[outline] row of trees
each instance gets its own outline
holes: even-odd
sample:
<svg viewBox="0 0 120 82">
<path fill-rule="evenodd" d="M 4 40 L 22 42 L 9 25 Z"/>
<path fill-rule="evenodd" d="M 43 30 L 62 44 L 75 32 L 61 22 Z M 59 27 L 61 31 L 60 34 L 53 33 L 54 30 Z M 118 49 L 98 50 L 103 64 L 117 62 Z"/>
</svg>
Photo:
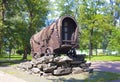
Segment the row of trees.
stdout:
<svg viewBox="0 0 120 82">
<path fill-rule="evenodd" d="M 7 48 L 11 50 L 12 49 L 23 49 L 24 51 L 23 59 L 27 59 L 27 54 L 30 50 L 30 46 L 29 41 L 31 36 L 38 31 L 44 26 L 49 25 L 54 19 L 64 15 L 69 14 L 73 16 L 77 19 L 80 29 L 81 34 L 80 39 L 80 49 L 89 49 L 89 55 L 92 55 L 92 50 L 96 48 L 96 54 L 98 48 L 113 50 L 115 50 L 120 52 L 120 24 L 120 0 L 111 0 L 108 2 L 105 0 L 57 0 L 1 0 L 0 3 L 0 49 L 0 53 Z"/>
<path fill-rule="evenodd" d="M 92 50 L 94 49 L 98 50 L 96 49 L 100 48 L 104 50 L 109 49 L 107 50 L 112 50 L 120 52 L 120 40 L 119 42 L 120 38 L 118 37 L 120 37 L 118 33 L 120 33 L 120 28 L 116 27 L 117 22 L 115 20 L 118 18 L 115 18 L 115 14 L 116 12 L 120 12 L 119 8 L 120 4 L 120 0 L 114 0 L 114 5 L 112 5 L 112 0 L 110 0 L 111 2 L 109 3 L 105 1 L 107 0 L 86 0 L 82 2 L 80 8 L 79 22 L 81 26 L 83 32 L 81 33 L 84 33 L 80 36 L 84 38 L 80 39 L 82 40 L 82 44 L 81 45 L 86 46 L 88 44 L 87 48 L 89 48 L 89 55 L 92 55 Z M 120 14 L 117 14 L 119 18 Z M 96 53 L 97 55 L 97 50 Z M 83 46 L 82 48 L 84 48 Z M 120 24 L 119 26 L 120 27 Z M 84 42 L 84 45 L 83 44 Z"/>
</svg>

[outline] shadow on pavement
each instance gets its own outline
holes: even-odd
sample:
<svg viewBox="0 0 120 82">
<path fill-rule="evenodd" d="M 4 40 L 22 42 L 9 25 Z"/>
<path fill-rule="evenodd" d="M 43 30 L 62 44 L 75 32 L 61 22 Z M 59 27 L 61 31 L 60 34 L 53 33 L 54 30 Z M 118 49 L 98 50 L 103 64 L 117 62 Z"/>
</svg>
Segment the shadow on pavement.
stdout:
<svg viewBox="0 0 120 82">
<path fill-rule="evenodd" d="M 100 62 L 102 63 L 98 62 L 94 62 L 96 63 L 92 63 L 92 67 L 96 70 L 103 71 L 116 73 L 120 73 L 120 62 Z"/>
<path fill-rule="evenodd" d="M 113 80 L 120 79 L 120 74 L 118 74 L 107 72 L 100 71 L 96 71 L 90 74 L 88 74 L 88 76 L 83 79 L 78 79 L 80 78 L 83 77 L 79 74 L 76 76 L 76 74 L 73 75 L 73 77 L 69 77 L 69 79 L 65 78 L 67 77 L 53 78 L 48 80 L 52 80 L 52 82 L 112 82 L 112 80 Z M 79 78 L 78 78 L 75 77 L 79 77 Z M 118 80 L 118 81 L 119 81 L 120 80 Z"/>
</svg>

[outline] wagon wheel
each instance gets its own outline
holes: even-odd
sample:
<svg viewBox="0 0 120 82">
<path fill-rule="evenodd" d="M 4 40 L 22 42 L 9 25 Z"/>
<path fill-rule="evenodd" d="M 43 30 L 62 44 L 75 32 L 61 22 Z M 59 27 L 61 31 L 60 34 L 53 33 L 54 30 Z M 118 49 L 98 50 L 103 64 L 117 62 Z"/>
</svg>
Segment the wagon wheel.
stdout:
<svg viewBox="0 0 120 82">
<path fill-rule="evenodd" d="M 76 56 L 76 52 L 75 48 L 73 48 L 69 50 L 67 54 L 69 56 L 75 57 Z"/>
<path fill-rule="evenodd" d="M 47 57 L 48 55 L 52 55 L 53 53 L 53 49 L 51 47 L 47 47 L 46 49 L 46 53 Z"/>
<path fill-rule="evenodd" d="M 76 56 L 76 51 L 74 47 L 72 50 L 73 56 Z"/>
</svg>

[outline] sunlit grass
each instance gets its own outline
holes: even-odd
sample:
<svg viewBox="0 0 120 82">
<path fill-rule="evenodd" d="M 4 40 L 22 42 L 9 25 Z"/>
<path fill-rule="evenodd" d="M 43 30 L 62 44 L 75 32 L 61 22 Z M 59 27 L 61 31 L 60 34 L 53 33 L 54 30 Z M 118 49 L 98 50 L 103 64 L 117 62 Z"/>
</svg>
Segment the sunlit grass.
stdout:
<svg viewBox="0 0 120 82">
<path fill-rule="evenodd" d="M 97 55 L 99 56 L 94 55 L 90 57 L 92 58 L 90 60 L 88 56 L 87 55 L 86 60 L 95 61 L 120 61 L 120 55 L 116 56 L 114 56 L 108 55 L 110 56 L 102 55 Z M 0 60 L 22 60 L 23 55 L 22 55 L 14 54 L 16 55 L 12 55 L 11 54 L 10 59 L 8 55 L 4 55 L 3 57 L 0 57 Z M 31 60 L 32 58 L 31 54 L 30 56 L 29 54 L 27 57 L 27 60 Z"/>
<path fill-rule="evenodd" d="M 92 61 L 120 61 L 120 56 L 111 56 L 102 55 L 98 56 L 92 56 L 90 60 L 88 56 L 87 55 L 86 59 Z"/>
</svg>

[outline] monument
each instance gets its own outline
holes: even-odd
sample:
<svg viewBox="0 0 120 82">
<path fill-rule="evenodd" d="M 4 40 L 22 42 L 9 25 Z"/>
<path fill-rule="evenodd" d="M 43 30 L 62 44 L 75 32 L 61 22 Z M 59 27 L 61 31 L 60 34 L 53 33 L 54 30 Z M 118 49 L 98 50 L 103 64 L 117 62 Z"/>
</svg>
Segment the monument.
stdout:
<svg viewBox="0 0 120 82">
<path fill-rule="evenodd" d="M 61 17 L 53 23 L 44 29 L 37 33 L 32 36 L 30 40 L 31 48 L 31 53 L 33 58 L 31 61 L 19 64 L 21 65 L 18 67 L 24 70 L 28 71 L 31 73 L 38 74 L 41 76 L 52 75 L 56 75 L 56 76 L 69 74 L 73 73 L 74 74 L 84 72 L 91 72 L 94 70 L 89 68 L 91 64 L 92 63 L 86 63 L 85 56 L 84 54 L 76 54 L 76 49 L 79 48 L 79 28 L 76 21 L 74 17 L 68 16 L 63 16 Z"/>
</svg>

